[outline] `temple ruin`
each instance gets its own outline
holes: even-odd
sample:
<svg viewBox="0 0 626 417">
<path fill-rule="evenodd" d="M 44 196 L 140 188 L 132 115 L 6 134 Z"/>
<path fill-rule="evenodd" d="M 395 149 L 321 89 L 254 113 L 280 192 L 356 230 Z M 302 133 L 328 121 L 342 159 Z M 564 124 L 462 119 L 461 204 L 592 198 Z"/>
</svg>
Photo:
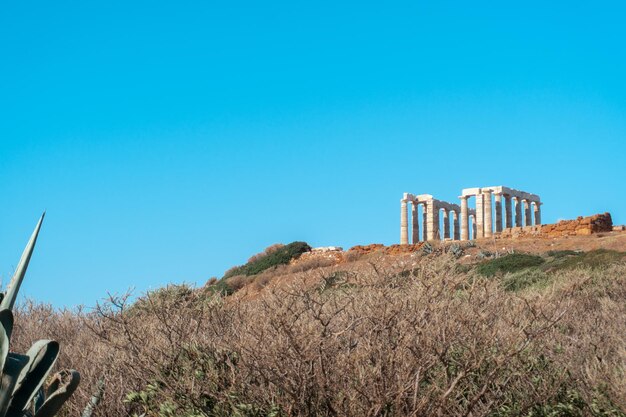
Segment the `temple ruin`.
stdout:
<svg viewBox="0 0 626 417">
<path fill-rule="evenodd" d="M 488 238 L 514 227 L 531 227 L 541 225 L 541 202 L 538 195 L 502 186 L 489 186 L 491 187 L 469 188 L 463 189 L 459 197 L 460 205 L 436 199 L 430 194 L 415 195 L 410 193 L 404 193 L 401 204 L 400 244 L 409 244 L 409 203 L 411 206 L 411 242 L 416 243 L 420 241 L 437 240 L 464 240 Z M 475 208 L 469 208 L 469 201 L 473 197 L 475 201 Z M 422 220 L 422 231 L 420 240 L 420 216 Z M 503 217 L 503 204 L 505 212 Z"/>
</svg>

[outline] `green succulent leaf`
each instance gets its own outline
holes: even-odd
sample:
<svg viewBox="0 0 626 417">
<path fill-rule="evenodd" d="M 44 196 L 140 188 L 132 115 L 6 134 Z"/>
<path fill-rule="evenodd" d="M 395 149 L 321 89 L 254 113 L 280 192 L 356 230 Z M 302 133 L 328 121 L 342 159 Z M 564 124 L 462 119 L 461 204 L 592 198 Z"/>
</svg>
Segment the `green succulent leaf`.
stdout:
<svg viewBox="0 0 626 417">
<path fill-rule="evenodd" d="M 59 346 L 58 342 L 49 340 L 39 340 L 27 351 L 28 362 L 20 374 L 13 393 L 13 398 L 10 405 L 9 412 L 13 412 L 17 413 L 25 409 L 32 400 L 41 386 L 42 386 L 56 361 L 59 351 Z"/>
<path fill-rule="evenodd" d="M 0 303 L 0 310 L 9 309 L 7 310 L 12 310 L 18 293 L 27 269 L 34 249 L 41 226 L 45 216 L 45 212 L 44 212 L 38 222 L 33 233 L 30 238 L 24 251 L 14 274 L 7 288 L 6 294 Z"/>
<path fill-rule="evenodd" d="M 13 325 L 13 316 L 11 310 L 1 310 L 0 313 L 0 372 L 4 369 L 5 362 L 6 362 L 9 351 L 10 338 Z"/>
<path fill-rule="evenodd" d="M 47 391 L 46 400 L 42 406 L 37 410 L 34 417 L 54 417 L 64 403 L 73 393 L 76 389 L 80 381 L 80 376 L 78 372 L 74 370 L 65 370 L 55 374 Z"/>
<path fill-rule="evenodd" d="M 29 361 L 28 356 L 18 354 L 11 352 L 8 355 L 4 365 L 0 387 L 0 416 L 2 417 L 6 416 L 12 397 L 12 394 L 19 378 L 20 374 Z"/>
</svg>

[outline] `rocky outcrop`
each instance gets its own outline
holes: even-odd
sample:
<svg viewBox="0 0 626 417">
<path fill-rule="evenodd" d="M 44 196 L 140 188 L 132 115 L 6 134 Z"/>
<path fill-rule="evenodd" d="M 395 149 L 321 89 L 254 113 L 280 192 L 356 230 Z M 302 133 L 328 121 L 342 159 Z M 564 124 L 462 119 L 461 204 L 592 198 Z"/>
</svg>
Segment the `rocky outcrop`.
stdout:
<svg viewBox="0 0 626 417">
<path fill-rule="evenodd" d="M 608 213 L 598 214 L 587 217 L 579 217 L 574 220 L 563 220 L 555 224 L 549 224 L 541 226 L 540 234 L 549 237 L 554 237 L 578 235 L 590 235 L 594 233 L 605 232 L 609 232 L 613 230 L 613 227 L 611 215 Z"/>
<path fill-rule="evenodd" d="M 563 220 L 553 224 L 548 224 L 537 226 L 533 226 L 515 227 L 503 230 L 500 234 L 496 235 L 496 238 L 522 238 L 526 237 L 547 238 L 554 238 L 570 236 L 583 236 L 603 232 L 610 232 L 614 230 L 610 213 L 609 212 L 586 217 L 579 217 L 573 220 Z"/>
</svg>

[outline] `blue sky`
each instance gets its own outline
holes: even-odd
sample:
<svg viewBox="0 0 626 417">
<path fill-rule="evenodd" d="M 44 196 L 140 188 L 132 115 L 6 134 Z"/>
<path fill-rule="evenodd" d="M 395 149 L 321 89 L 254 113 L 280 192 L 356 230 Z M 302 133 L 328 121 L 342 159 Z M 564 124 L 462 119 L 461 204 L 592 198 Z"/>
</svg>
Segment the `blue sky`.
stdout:
<svg viewBox="0 0 626 417">
<path fill-rule="evenodd" d="M 461 188 L 502 184 L 542 195 L 544 223 L 610 210 L 616 223 L 625 223 L 626 86 L 625 7 L 624 2 L 526 2 L 515 6 L 499 2 L 243 2 L 36 2 L 3 3 L 0 10 L 0 275 L 6 283 L 42 210 L 48 212 L 22 294 L 57 306 L 92 305 L 109 291 L 119 293 L 132 286 L 141 291 L 171 282 L 203 283 L 272 243 L 304 240 L 315 246 L 397 242 L 399 238 L 399 200 L 403 192 L 427 193 L 456 202 Z"/>
</svg>

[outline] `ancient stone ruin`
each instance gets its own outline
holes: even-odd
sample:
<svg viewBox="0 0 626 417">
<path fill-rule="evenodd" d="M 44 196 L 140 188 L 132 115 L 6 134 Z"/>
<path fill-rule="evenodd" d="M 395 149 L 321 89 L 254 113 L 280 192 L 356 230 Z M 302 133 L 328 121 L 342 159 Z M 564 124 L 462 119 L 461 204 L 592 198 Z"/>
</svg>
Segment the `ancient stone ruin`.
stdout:
<svg viewBox="0 0 626 417">
<path fill-rule="evenodd" d="M 439 200 L 428 194 L 415 195 L 410 193 L 404 193 L 401 204 L 400 244 L 409 244 L 409 215 L 408 204 L 411 203 L 411 242 L 416 243 L 420 241 L 420 231 L 419 224 L 420 212 L 422 219 L 422 227 L 421 240 L 467 240 L 481 238 L 488 238 L 514 228 L 535 228 L 541 226 L 541 201 L 538 195 L 502 186 L 489 186 L 491 187 L 469 188 L 463 189 L 460 198 L 460 205 Z M 475 198 L 475 208 L 469 208 L 469 200 Z"/>
</svg>

